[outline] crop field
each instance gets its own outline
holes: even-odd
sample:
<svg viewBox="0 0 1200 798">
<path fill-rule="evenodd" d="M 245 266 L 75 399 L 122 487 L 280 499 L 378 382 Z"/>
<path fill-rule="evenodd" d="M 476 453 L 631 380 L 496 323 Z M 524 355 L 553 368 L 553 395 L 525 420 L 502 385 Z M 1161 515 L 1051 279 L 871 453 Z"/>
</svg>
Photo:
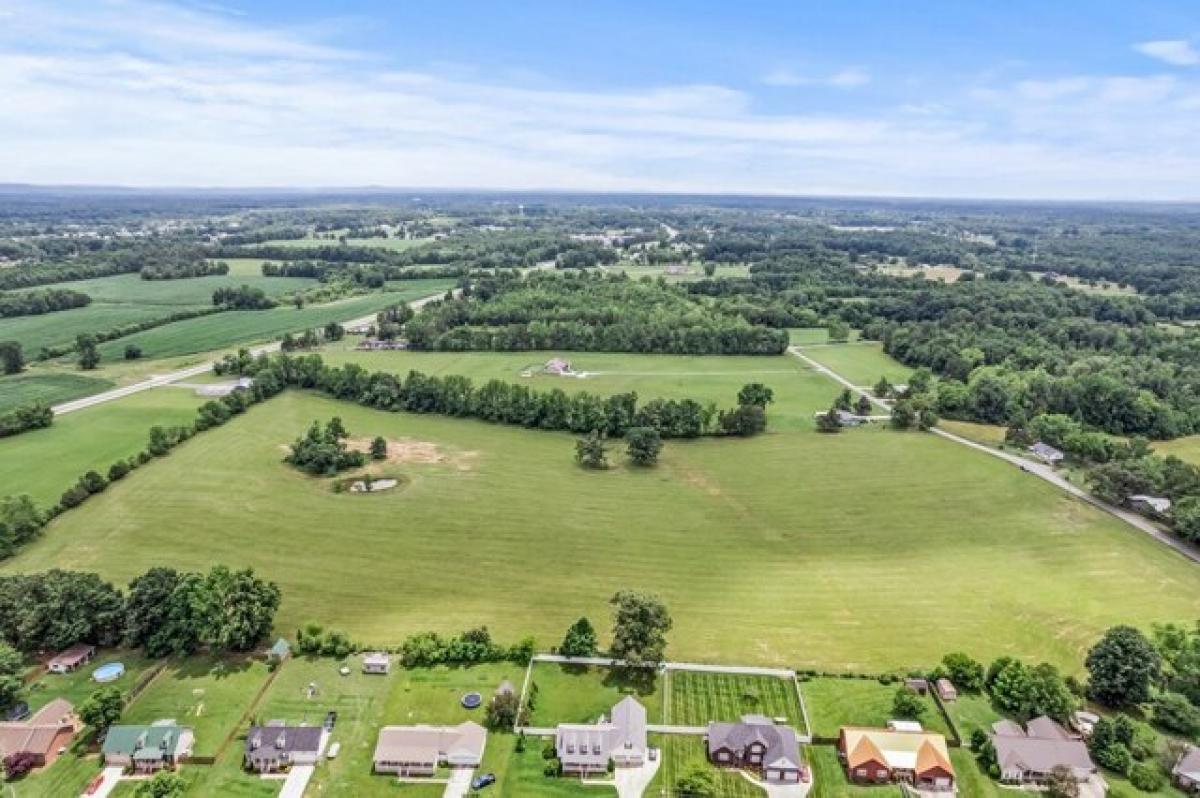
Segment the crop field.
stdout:
<svg viewBox="0 0 1200 798">
<path fill-rule="evenodd" d="M 832 370 L 857 385 L 865 387 L 873 386 L 881 376 L 886 376 L 893 384 L 906 382 L 912 372 L 910 368 L 899 363 L 884 353 L 881 344 L 874 342 L 835 344 L 801 347 L 803 354 Z"/>
<path fill-rule="evenodd" d="M 218 659 L 194 656 L 172 663 L 156 677 L 122 716 L 122 723 L 149 724 L 161 719 L 172 719 L 195 730 L 195 755 L 212 756 L 217 752 L 228 735 L 234 731 L 258 691 L 266 681 L 268 673 L 265 663 L 260 660 L 233 657 Z"/>
<path fill-rule="evenodd" d="M 183 308 L 133 304 L 123 305 L 94 303 L 85 307 L 32 316 L 13 317 L 0 319 L 0 340 L 10 340 L 20 342 L 28 359 L 36 356 L 42 348 L 58 346 L 73 342 L 80 333 L 91 333 L 168 316 Z"/>
<path fill-rule="evenodd" d="M 109 380 L 76 374 L 61 373 L 63 374 L 22 374 L 0 378 L 0 414 L 18 406 L 35 402 L 42 402 L 48 404 L 56 404 L 103 391 L 114 385 Z"/>
<path fill-rule="evenodd" d="M 806 731 L 795 684 L 792 680 L 770 676 L 684 671 L 672 671 L 668 678 L 668 722 L 674 725 L 703 725 L 710 721 L 737 721 L 745 714 L 758 714 L 773 718 L 786 718 L 788 723 L 802 732 Z"/>
<path fill-rule="evenodd" d="M 872 679 L 828 678 L 815 678 L 800 684 L 815 737 L 831 738 L 837 736 L 842 726 L 864 726 L 881 727 L 894 717 L 892 710 L 893 700 L 898 690 L 903 689 L 900 683 L 884 684 Z M 950 736 L 951 732 L 948 725 L 931 697 L 925 696 L 920 699 L 925 708 L 919 719 L 925 729 Z"/>
<path fill-rule="evenodd" d="M 837 385 L 818 375 L 802 361 L 790 356 L 704 356 L 638 355 L 607 353 L 504 352 L 474 352 L 356 351 L 353 342 L 328 346 L 320 353 L 328 364 L 358 363 L 368 370 L 388 371 L 402 375 L 413 369 L 434 375 L 467 374 L 480 384 L 494 378 L 524 384 L 543 392 L 558 388 L 570 393 L 585 391 L 605 396 L 631 390 L 643 398 L 692 398 L 702 403 L 715 402 L 721 409 L 735 405 L 738 390 L 748 382 L 761 382 L 775 389 L 775 400 L 769 409 L 772 428 L 782 430 L 812 429 L 814 412 L 826 408 L 839 392 Z M 539 374 L 544 363 L 554 357 L 565 357 L 585 378 Z M 521 376 L 529 370 L 532 376 Z"/>
<path fill-rule="evenodd" d="M 167 426 L 192 422 L 196 409 L 204 400 L 187 389 L 164 388 L 137 394 L 56 418 L 51 427 L 32 431 L 0 440 L 0 495 L 30 494 L 41 506 L 49 506 L 86 471 L 92 469 L 105 473 L 113 462 L 136 454 L 145 448 L 150 427 L 156 424 Z"/>
<path fill-rule="evenodd" d="M 753 439 L 668 442 L 657 469 L 633 469 L 614 451 L 615 468 L 595 474 L 573 465 L 573 437 L 440 417 L 384 413 L 300 392 L 287 393 L 184 445 L 62 517 L 2 569 L 87 568 L 122 582 L 158 563 L 197 569 L 219 562 L 251 566 L 280 583 L 285 597 L 277 625 L 285 631 L 313 619 L 344 629 L 365 644 L 393 643 L 422 628 L 453 632 L 486 623 L 504 641 L 532 633 L 546 646 L 557 643 L 569 623 L 586 614 L 604 629 L 611 593 L 626 587 L 662 594 L 676 620 L 668 656 L 678 659 L 880 670 L 934 664 L 947 650 L 964 650 L 983 660 L 1004 653 L 1041 657 L 1078 672 L 1083 651 L 1112 623 L 1189 622 L 1200 614 L 1200 573 L 1161 545 L 1012 468 L 931 436 L 875 428 L 822 437 L 796 420 L 811 396 L 828 402 L 830 384 L 810 371 L 796 370 L 788 381 L 773 381 L 781 399 L 771 412 L 777 430 Z M 398 463 L 409 484 L 394 493 L 368 496 L 333 493 L 328 482 L 303 476 L 281 463 L 282 448 L 313 422 L 340 415 L 352 434 L 433 444 L 434 461 Z M 86 460 L 111 461 L 68 433 L 70 417 L 51 431 L 30 433 L 0 445 L 32 445 L 43 435 L 61 436 L 31 459 L 0 458 L 7 472 L 29 485 L 69 451 L 82 449 Z M 143 419 L 122 436 L 98 432 L 101 441 L 130 452 L 141 446 Z M 626 369 L 641 372 L 670 366 L 672 359 L 626 357 Z M 54 496 L 81 471 L 78 460 L 52 482 Z M 937 626 L 939 637 L 912 635 L 911 629 Z M 727 397 L 743 379 L 733 377 L 718 393 Z M 683 389 L 664 376 L 662 391 Z M 650 380 L 638 385 L 647 394 L 660 383 Z M 80 429 L 100 428 L 81 414 Z"/>
<path fill-rule="evenodd" d="M 213 350 L 277 338 L 287 332 L 297 332 L 322 326 L 331 321 L 345 322 L 368 315 L 390 305 L 405 302 L 443 290 L 453 283 L 443 280 L 414 280 L 407 283 L 404 290 L 372 293 L 299 309 L 289 306 L 257 311 L 233 311 L 180 321 L 120 338 L 101 345 L 100 352 L 104 359 L 119 359 L 128 343 L 141 347 L 144 358 L 160 358 Z"/>
<path fill-rule="evenodd" d="M 547 727 L 562 723 L 582 723 L 593 722 L 608 714 L 614 705 L 626 696 L 632 696 L 646 707 L 648 723 L 658 722 L 663 716 L 663 682 L 652 668 L 618 668 L 545 662 L 535 662 L 532 669 L 531 680 L 532 707 L 528 695 L 526 707 L 529 712 L 529 725 L 537 727 Z"/>
</svg>

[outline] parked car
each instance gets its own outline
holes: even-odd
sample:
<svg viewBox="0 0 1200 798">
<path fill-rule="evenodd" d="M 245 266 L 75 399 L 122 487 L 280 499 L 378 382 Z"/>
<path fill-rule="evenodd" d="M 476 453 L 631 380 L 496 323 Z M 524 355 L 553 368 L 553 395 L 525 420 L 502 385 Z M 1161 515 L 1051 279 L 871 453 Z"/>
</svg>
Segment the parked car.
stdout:
<svg viewBox="0 0 1200 798">
<path fill-rule="evenodd" d="M 328 731 L 332 731 L 336 723 L 338 714 L 336 710 L 330 710 L 325 717 L 324 724 L 324 728 Z"/>
<path fill-rule="evenodd" d="M 487 773 L 474 779 L 471 783 L 471 790 L 480 790 L 495 783 L 496 779 L 494 773 Z"/>
</svg>

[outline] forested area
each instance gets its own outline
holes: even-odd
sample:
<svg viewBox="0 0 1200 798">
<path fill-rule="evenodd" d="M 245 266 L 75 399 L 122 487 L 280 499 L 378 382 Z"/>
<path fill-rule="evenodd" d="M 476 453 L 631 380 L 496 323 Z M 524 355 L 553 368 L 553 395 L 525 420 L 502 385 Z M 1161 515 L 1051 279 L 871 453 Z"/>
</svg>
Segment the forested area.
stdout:
<svg viewBox="0 0 1200 798">
<path fill-rule="evenodd" d="M 66 289 L 46 289 L 26 292 L 0 294 L 0 318 L 42 314 L 86 306 L 91 303 L 91 298 L 82 292 Z"/>
</svg>

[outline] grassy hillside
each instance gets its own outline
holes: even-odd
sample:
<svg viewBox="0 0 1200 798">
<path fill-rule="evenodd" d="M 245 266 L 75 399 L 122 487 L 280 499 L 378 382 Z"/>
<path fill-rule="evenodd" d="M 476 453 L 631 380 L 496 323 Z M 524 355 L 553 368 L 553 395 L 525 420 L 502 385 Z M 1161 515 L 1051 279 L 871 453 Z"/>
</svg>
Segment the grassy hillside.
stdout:
<svg viewBox="0 0 1200 798">
<path fill-rule="evenodd" d="M 606 626 L 607 598 L 619 588 L 661 592 L 675 614 L 671 655 L 690 659 L 782 663 L 813 667 L 875 669 L 931 664 L 947 650 L 964 649 L 984 659 L 1004 652 L 1043 657 L 1077 671 L 1082 650 L 1112 623 L 1194 619 L 1200 612 L 1200 572 L 1150 539 L 1009 467 L 933 437 L 872 429 L 825 437 L 795 426 L 754 439 L 669 443 L 656 470 L 634 470 L 621 463 L 608 473 L 583 472 L 572 463 L 572 437 L 437 417 L 383 413 L 293 391 L 188 444 L 55 522 L 41 539 L 3 569 L 89 568 L 122 582 L 155 563 L 202 569 L 217 561 L 251 565 L 283 585 L 282 630 L 314 618 L 345 629 L 364 642 L 393 642 L 421 628 L 455 631 L 485 622 L 502 639 L 532 632 L 549 645 L 582 613 Z M 372 496 L 334 494 L 327 482 L 302 476 L 281 463 L 283 446 L 313 421 L 340 415 L 352 433 L 434 444 L 443 461 L 384 466 L 412 481 L 402 490 Z M 780 393 L 817 396 L 830 387 L 814 375 L 798 371 L 791 381 L 775 383 Z M 656 358 L 632 358 L 649 369 Z"/>
</svg>

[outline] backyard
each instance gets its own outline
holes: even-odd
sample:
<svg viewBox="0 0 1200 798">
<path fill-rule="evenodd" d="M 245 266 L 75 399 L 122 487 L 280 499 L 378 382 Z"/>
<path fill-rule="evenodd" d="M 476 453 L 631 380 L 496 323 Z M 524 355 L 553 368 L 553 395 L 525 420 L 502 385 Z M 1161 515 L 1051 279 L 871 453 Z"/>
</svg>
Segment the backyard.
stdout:
<svg viewBox="0 0 1200 798">
<path fill-rule="evenodd" d="M 782 718 L 802 734 L 806 731 L 796 686 L 792 679 L 769 676 L 672 670 L 668 677 L 669 704 L 667 722 L 674 725 L 692 726 L 703 725 L 711 721 L 737 721 L 745 714 L 759 714 L 774 719 Z"/>
</svg>

